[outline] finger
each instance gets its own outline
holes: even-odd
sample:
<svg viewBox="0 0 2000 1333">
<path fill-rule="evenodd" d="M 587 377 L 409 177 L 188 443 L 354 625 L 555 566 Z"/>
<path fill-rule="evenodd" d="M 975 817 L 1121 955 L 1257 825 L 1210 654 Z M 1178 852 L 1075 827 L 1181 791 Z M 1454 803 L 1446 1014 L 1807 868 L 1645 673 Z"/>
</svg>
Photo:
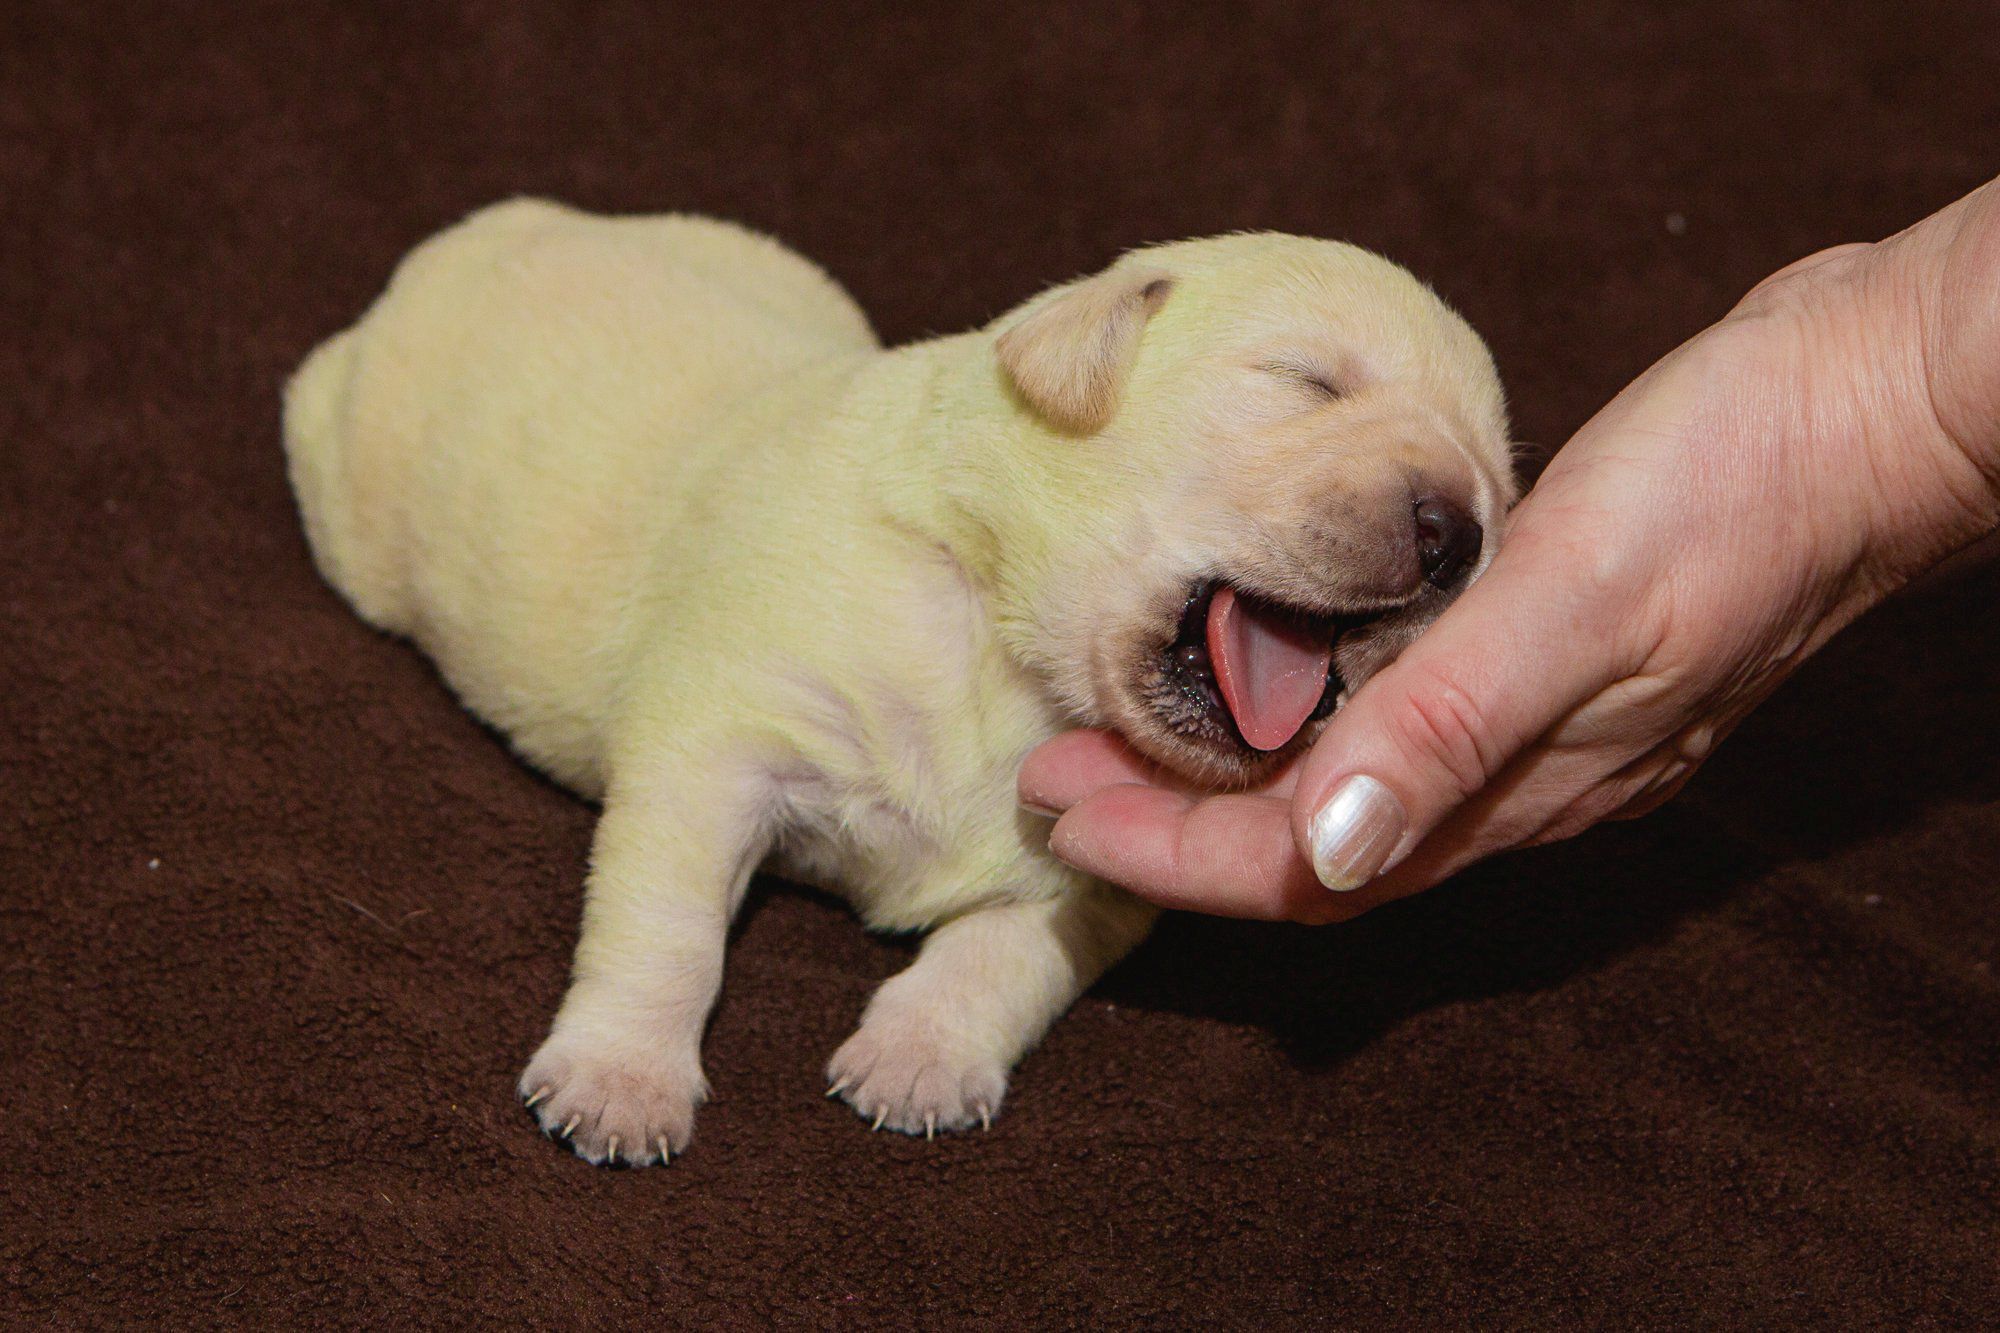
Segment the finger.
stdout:
<svg viewBox="0 0 2000 1333">
<path fill-rule="evenodd" d="M 1290 834 L 1288 801 L 1264 795 L 1223 795 L 1197 800 L 1180 793 L 1143 785 L 1107 786 L 1079 802 L 1058 820 L 1049 846 L 1063 861 L 1165 906 L 1254 919 L 1323 922 L 1351 917 L 1374 903 L 1373 894 L 1338 896 L 1327 893 L 1296 849 Z"/>
<path fill-rule="evenodd" d="M 1017 775 L 1017 797 L 1022 806 L 1042 813 L 1059 814 L 1104 787 L 1120 784 L 1143 784 L 1176 787 L 1172 778 L 1140 755 L 1115 733 L 1099 730 L 1081 730 L 1062 733 L 1033 750 L 1024 761 Z"/>
<path fill-rule="evenodd" d="M 1099 730 L 1079 730 L 1061 734 L 1031 751 L 1017 774 L 1017 798 L 1022 806 L 1047 814 L 1060 814 L 1104 787 L 1120 784 L 1144 784 L 1194 797 L 1214 792 L 1146 759 L 1115 733 Z M 1298 766 L 1297 758 L 1283 765 L 1255 789 L 1262 795 L 1289 796 L 1296 785 Z"/>
<path fill-rule="evenodd" d="M 1636 819 L 1652 812 L 1676 797 L 1692 778 L 1699 766 L 1699 761 L 1679 763 L 1667 769 L 1633 795 L 1624 807 L 1606 818 L 1621 820 Z"/>
<path fill-rule="evenodd" d="M 1694 767 L 1669 740 L 1620 763 L 1632 751 L 1626 745 L 1572 748 L 1538 745 L 1521 754 L 1496 780 L 1449 815 L 1408 857 L 1369 885 L 1384 899 L 1403 896 L 1431 887 L 1468 865 L 1500 851 L 1561 841 L 1603 820 L 1633 817 L 1665 800 L 1684 783 Z"/>
<path fill-rule="evenodd" d="M 1523 522 L 1484 575 L 1392 664 L 1359 689 L 1321 737 L 1303 767 L 1293 805 L 1293 831 L 1299 851 L 1329 888 L 1350 892 L 1398 862 L 1526 748 L 1572 711 L 1635 668 L 1644 651 L 1620 644 L 1632 635 L 1620 581 L 1590 573 L 1589 554 L 1541 536 Z"/>
</svg>

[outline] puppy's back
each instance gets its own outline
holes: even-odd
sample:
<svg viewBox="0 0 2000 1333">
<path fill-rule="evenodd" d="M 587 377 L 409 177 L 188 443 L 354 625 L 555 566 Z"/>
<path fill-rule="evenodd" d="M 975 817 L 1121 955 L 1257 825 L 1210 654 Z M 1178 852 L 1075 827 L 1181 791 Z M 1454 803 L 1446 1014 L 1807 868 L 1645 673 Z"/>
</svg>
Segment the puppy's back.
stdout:
<svg viewBox="0 0 2000 1333">
<path fill-rule="evenodd" d="M 681 481 L 704 464 L 703 421 L 800 366 L 877 347 L 862 312 L 820 269 L 775 241 L 726 223 L 689 216 L 601 218 L 537 200 L 493 205 L 416 248 L 363 319 L 313 352 L 286 390 L 285 433 L 291 476 L 318 568 L 366 620 L 419 641 L 467 703 L 558 777 L 589 790 L 599 709 L 616 691 L 616 614 L 649 541 L 688 499 Z"/>
</svg>

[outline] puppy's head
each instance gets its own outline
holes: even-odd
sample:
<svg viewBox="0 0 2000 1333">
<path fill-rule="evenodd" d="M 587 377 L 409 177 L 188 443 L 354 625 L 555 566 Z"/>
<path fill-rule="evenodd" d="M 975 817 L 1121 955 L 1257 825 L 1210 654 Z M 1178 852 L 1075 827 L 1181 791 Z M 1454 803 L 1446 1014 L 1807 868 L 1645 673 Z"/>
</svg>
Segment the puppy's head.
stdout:
<svg viewBox="0 0 2000 1333">
<path fill-rule="evenodd" d="M 1265 233 L 1182 243 L 1131 253 L 1104 272 L 1043 294 L 998 322 L 994 351 L 1006 388 L 1037 421 L 1008 522 L 1037 529 L 1008 560 L 1005 621 L 1015 646 L 1080 720 L 1114 727 L 1155 760 L 1212 785 L 1248 784 L 1309 743 L 1347 692 L 1383 666 L 1485 566 L 1516 492 L 1501 388 L 1491 358 L 1473 330 L 1403 268 L 1349 245 Z"/>
</svg>

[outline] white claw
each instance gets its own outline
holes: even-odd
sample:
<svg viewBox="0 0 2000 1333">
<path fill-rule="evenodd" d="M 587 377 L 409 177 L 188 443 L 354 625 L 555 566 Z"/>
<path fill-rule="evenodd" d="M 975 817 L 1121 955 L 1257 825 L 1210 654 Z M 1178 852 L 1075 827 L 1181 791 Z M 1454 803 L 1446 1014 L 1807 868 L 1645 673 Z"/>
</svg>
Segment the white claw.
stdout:
<svg viewBox="0 0 2000 1333">
<path fill-rule="evenodd" d="M 580 1113 L 572 1116 L 559 1132 L 559 1137 L 567 1139 L 580 1121 Z"/>
<path fill-rule="evenodd" d="M 618 1149 L 621 1138 L 616 1134 L 610 1136 L 608 1148 L 607 1164 L 616 1164 L 618 1156 Z"/>
<path fill-rule="evenodd" d="M 987 1104 L 981 1103 L 978 1108 L 983 1131 L 990 1131 L 991 1123 L 990 1111 Z"/>
<path fill-rule="evenodd" d="M 849 1085 L 850 1079 L 843 1077 L 826 1090 L 825 1097 L 832 1098 L 843 1092 Z"/>
<path fill-rule="evenodd" d="M 878 1111 L 871 1126 L 871 1132 L 878 1131 L 882 1126 L 886 1118 L 887 1112 L 886 1106 Z"/>
<path fill-rule="evenodd" d="M 524 1104 L 526 1108 L 531 1109 L 548 1096 L 551 1088 L 545 1085 L 536 1090 L 531 1096 L 527 1098 Z"/>
<path fill-rule="evenodd" d="M 936 1120 L 935 1113 L 926 1113 L 925 1120 L 925 1136 L 927 1141 L 934 1140 Z"/>
<path fill-rule="evenodd" d="M 665 1135 L 656 1136 L 655 1141 L 660 1153 L 660 1164 L 663 1166 L 671 1164 L 671 1155 L 667 1139 Z"/>
</svg>

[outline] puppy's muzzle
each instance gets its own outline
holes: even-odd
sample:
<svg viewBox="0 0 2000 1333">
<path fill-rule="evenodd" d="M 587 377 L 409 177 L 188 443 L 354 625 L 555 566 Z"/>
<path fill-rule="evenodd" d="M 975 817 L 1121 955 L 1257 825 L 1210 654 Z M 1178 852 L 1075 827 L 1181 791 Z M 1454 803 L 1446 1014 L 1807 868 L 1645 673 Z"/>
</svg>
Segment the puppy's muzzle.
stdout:
<svg viewBox="0 0 2000 1333">
<path fill-rule="evenodd" d="M 1363 647 L 1380 621 L 1430 617 L 1477 571 L 1484 544 L 1484 529 L 1465 503 L 1436 484 L 1416 487 L 1401 523 L 1389 514 L 1377 529 L 1390 584 L 1347 602 L 1354 610 L 1328 609 L 1344 600 L 1332 592 L 1302 602 L 1284 597 L 1284 584 L 1270 577 L 1270 567 L 1244 566 L 1201 581 L 1191 589 L 1157 666 L 1141 666 L 1142 692 L 1150 695 L 1158 720 L 1186 739 L 1207 742 L 1225 751 L 1274 753 L 1307 735 L 1310 724 L 1328 717 L 1353 682 L 1342 679 L 1341 660 L 1368 671 L 1380 663 Z"/>
</svg>

